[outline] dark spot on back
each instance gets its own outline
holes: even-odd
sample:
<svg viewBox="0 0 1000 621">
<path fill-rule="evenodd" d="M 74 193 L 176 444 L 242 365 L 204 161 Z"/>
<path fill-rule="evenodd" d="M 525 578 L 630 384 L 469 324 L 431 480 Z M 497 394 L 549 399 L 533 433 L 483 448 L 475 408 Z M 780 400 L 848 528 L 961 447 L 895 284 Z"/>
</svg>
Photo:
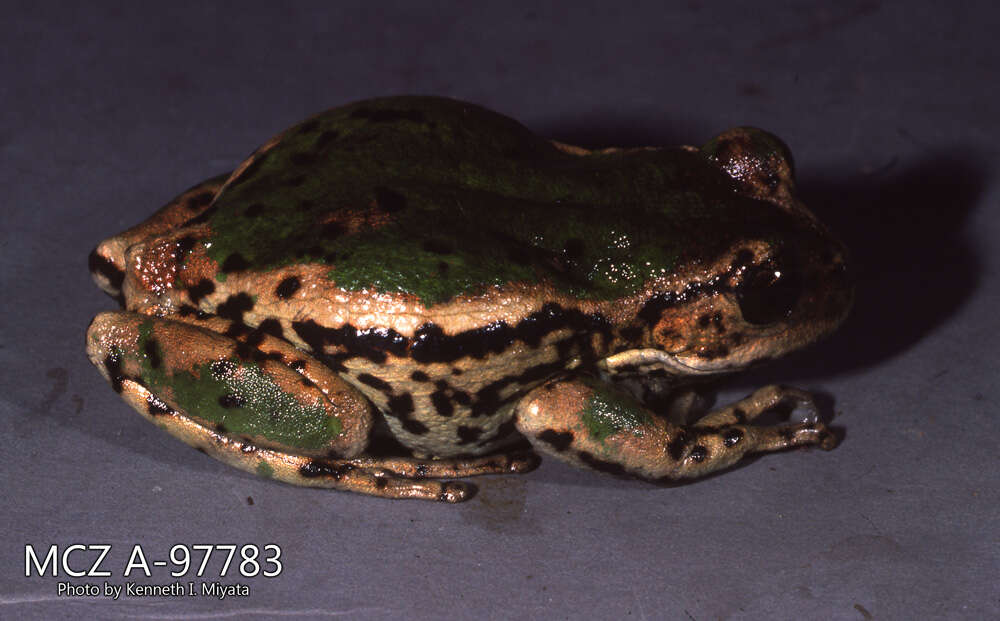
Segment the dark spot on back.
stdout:
<svg viewBox="0 0 1000 621">
<path fill-rule="evenodd" d="M 430 239 L 423 242 L 422 247 L 426 251 L 435 254 L 439 254 L 444 255 L 453 253 L 454 249 L 450 242 L 444 240 L 434 239 Z"/>
<path fill-rule="evenodd" d="M 569 238 L 567 241 L 563 251 L 567 259 L 574 260 L 578 259 L 582 257 L 586 249 L 584 241 L 579 238 Z"/>
<path fill-rule="evenodd" d="M 326 147 L 326 145 L 334 140 L 338 137 L 338 132 L 331 130 L 327 130 L 322 132 L 316 141 L 314 145 L 316 149 L 322 149 Z"/>
<path fill-rule="evenodd" d="M 705 460 L 708 455 L 708 451 L 706 447 L 701 445 L 696 445 L 698 446 L 693 447 L 690 454 L 691 459 L 696 462 L 699 463 Z"/>
<path fill-rule="evenodd" d="M 342 236 L 346 233 L 346 229 L 341 223 L 335 222 L 326 222 L 321 229 L 321 234 L 325 239 L 330 240 L 336 239 Z"/>
<path fill-rule="evenodd" d="M 388 213 L 392 213 L 400 211 L 406 208 L 406 200 L 404 196 L 390 189 L 382 187 L 375 188 L 376 201 L 379 207 Z"/>
<path fill-rule="evenodd" d="M 418 370 L 412 372 L 410 377 L 413 381 L 422 382 L 426 382 L 430 380 L 429 376 L 425 372 Z"/>
<path fill-rule="evenodd" d="M 262 214 L 266 209 L 265 205 L 261 203 L 252 203 L 244 212 L 244 216 L 253 218 L 258 216 Z"/>
<path fill-rule="evenodd" d="M 281 299 L 288 299 L 296 292 L 297 292 L 301 285 L 299 279 L 295 276 L 291 276 L 282 280 L 275 289 L 275 295 Z"/>
<path fill-rule="evenodd" d="M 299 152 L 291 154 L 290 161 L 297 166 L 308 166 L 316 161 L 316 156 L 310 152 Z"/>
<path fill-rule="evenodd" d="M 249 262 L 240 253 L 236 252 L 228 256 L 222 264 L 221 269 L 224 272 L 232 272 L 243 271 L 249 267 Z"/>
</svg>

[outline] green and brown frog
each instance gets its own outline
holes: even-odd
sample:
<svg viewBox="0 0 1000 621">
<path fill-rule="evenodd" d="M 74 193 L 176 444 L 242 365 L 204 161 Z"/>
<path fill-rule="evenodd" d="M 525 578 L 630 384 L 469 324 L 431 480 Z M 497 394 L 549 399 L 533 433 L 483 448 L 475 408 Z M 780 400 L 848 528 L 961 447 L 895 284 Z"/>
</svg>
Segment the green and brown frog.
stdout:
<svg viewBox="0 0 1000 621">
<path fill-rule="evenodd" d="M 210 179 L 181 194 L 141 224 L 99 244 L 89 259 L 94 279 L 125 308 L 97 315 L 87 333 L 90 359 L 133 408 L 166 431 L 228 464 L 285 482 L 385 496 L 461 501 L 475 489 L 464 482 L 439 480 L 482 474 L 524 472 L 537 465 L 536 451 L 591 469 L 659 481 L 696 477 L 730 466 L 747 454 L 810 444 L 832 449 L 836 439 L 816 416 L 771 426 L 754 425 L 755 416 L 784 402 L 813 403 L 803 391 L 771 386 L 687 424 L 643 405 L 650 395 L 679 394 L 693 382 L 780 356 L 831 332 L 844 319 L 853 298 L 843 247 L 795 197 L 791 156 L 782 141 L 759 129 L 737 127 L 701 147 L 588 150 L 543 139 L 509 118 L 468 103 L 436 97 L 392 97 L 359 102 L 314 116 L 268 141 L 231 173 Z M 372 451 L 373 438 L 397 450 Z"/>
</svg>

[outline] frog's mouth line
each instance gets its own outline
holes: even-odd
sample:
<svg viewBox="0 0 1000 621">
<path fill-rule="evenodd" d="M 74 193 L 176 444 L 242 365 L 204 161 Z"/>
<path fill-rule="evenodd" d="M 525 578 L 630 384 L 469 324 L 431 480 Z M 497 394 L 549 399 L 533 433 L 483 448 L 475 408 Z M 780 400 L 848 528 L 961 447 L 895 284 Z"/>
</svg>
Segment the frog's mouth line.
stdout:
<svg viewBox="0 0 1000 621">
<path fill-rule="evenodd" d="M 623 351 L 604 359 L 609 370 L 627 366 L 631 366 L 643 368 L 657 367 L 675 371 L 682 375 L 713 375 L 728 372 L 730 368 L 708 368 L 693 366 L 681 361 L 676 355 L 652 348 Z"/>
</svg>

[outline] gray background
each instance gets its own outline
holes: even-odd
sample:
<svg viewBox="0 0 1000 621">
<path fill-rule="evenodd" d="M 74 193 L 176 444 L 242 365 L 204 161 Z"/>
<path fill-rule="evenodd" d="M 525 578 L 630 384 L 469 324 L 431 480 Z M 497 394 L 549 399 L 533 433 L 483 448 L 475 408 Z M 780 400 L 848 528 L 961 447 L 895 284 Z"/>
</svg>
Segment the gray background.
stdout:
<svg viewBox="0 0 1000 621">
<path fill-rule="evenodd" d="M 997 149 L 1000 58 L 994 38 L 1000 14 L 987 3 L 842 3 L 653 3 L 627 8 L 576 3 L 485 10 L 466 3 L 370 8 L 362 4 L 210 5 L 171 2 L 153 11 L 131 4 L 2 5 L 0 184 L 3 192 L 0 432 L 5 439 L 0 508 L 0 617 L 45 618 L 60 612 L 113 618 L 236 615 L 369 618 L 495 617 L 720 619 L 737 618 L 995 618 L 1000 614 L 997 473 L 998 227 Z M 479 496 L 460 506 L 297 489 L 231 470 L 175 441 L 136 416 L 110 389 L 83 355 L 83 334 L 92 315 L 115 305 L 89 282 L 85 256 L 97 241 L 139 221 L 182 188 L 231 168 L 267 137 L 315 111 L 365 97 L 399 93 L 444 94 L 480 103 L 518 119 L 539 133 L 585 146 L 700 143 L 732 124 L 758 124 L 784 137 L 795 154 L 803 198 L 852 246 L 861 275 L 856 310 L 844 329 L 826 342 L 761 371 L 734 378 L 722 402 L 774 380 L 822 392 L 845 438 L 835 452 L 800 451 L 762 457 L 715 478 L 676 488 L 659 488 L 575 470 L 549 460 L 527 476 L 481 479 Z M 282 546 L 285 571 L 278 578 L 249 580 L 251 597 L 228 600 L 59 598 L 56 578 L 24 577 L 24 545 L 114 544 L 106 565 L 118 585 L 133 543 L 162 560 L 173 543 L 272 543 Z M 147 583 L 171 582 L 167 570 L 157 569 Z"/>
</svg>

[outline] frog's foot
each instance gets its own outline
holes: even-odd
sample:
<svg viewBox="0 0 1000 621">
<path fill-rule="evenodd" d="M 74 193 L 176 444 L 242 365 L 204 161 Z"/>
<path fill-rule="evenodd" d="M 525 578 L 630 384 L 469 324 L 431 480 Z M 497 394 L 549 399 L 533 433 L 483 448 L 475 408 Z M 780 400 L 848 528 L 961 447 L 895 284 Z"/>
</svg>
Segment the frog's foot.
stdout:
<svg viewBox="0 0 1000 621">
<path fill-rule="evenodd" d="M 762 412 L 787 399 L 802 399 L 804 392 L 773 387 L 761 390 L 742 402 L 709 415 L 696 425 L 673 425 L 655 414 L 633 398 L 591 378 L 580 377 L 553 380 L 528 393 L 515 409 L 517 427 L 537 450 L 573 464 L 615 474 L 626 474 L 650 480 L 665 481 L 702 476 L 731 466 L 750 453 L 769 452 L 802 445 L 817 445 L 828 450 L 835 445 L 834 436 L 817 420 L 767 427 L 744 424 Z M 742 422 L 738 414 L 745 405 Z"/>
<path fill-rule="evenodd" d="M 799 413 L 800 422 L 815 423 L 819 421 L 819 411 L 812 394 L 796 388 L 774 385 L 768 385 L 757 390 L 747 397 L 731 405 L 706 415 L 696 423 L 696 427 L 710 427 L 735 424 L 741 424 L 752 421 L 762 414 L 776 408 L 781 405 L 794 404 L 793 413 Z"/>
<path fill-rule="evenodd" d="M 462 457 L 431 459 L 422 459 L 399 457 L 379 457 L 361 456 L 347 461 L 358 468 L 379 468 L 388 470 L 402 477 L 412 479 L 435 478 L 458 478 L 494 474 L 522 474 L 534 470 L 540 463 L 539 457 L 532 451 L 521 451 L 509 453 L 497 453 L 485 456 Z"/>
</svg>

